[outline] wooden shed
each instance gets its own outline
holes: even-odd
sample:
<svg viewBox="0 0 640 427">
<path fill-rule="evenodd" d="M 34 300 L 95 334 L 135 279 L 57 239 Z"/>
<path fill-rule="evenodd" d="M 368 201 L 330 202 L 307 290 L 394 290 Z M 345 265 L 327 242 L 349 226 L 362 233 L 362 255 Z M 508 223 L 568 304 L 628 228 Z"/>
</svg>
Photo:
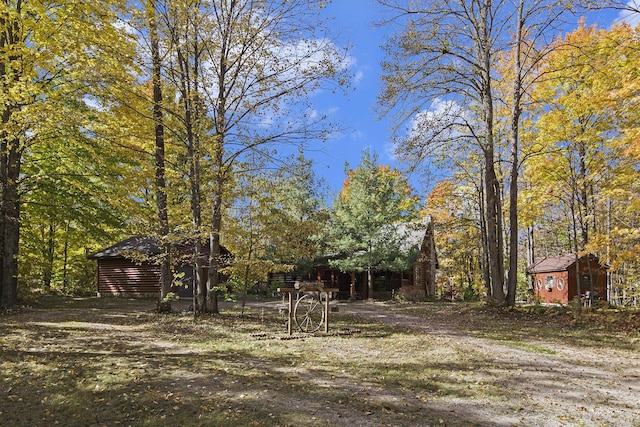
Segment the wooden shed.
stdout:
<svg viewBox="0 0 640 427">
<path fill-rule="evenodd" d="M 606 299 L 607 267 L 601 265 L 597 257 L 591 254 L 582 256 L 577 259 L 574 253 L 560 256 L 545 258 L 528 267 L 526 271 L 531 278 L 534 293 L 542 302 L 567 304 L 578 295 L 577 280 L 580 280 L 580 293 L 594 298 Z"/>
<path fill-rule="evenodd" d="M 98 296 L 119 296 L 158 297 L 160 290 L 160 265 L 153 261 L 155 256 L 160 254 L 160 248 L 155 238 L 146 236 L 132 236 L 88 257 L 97 261 L 98 267 L 97 279 L 98 283 Z M 173 246 L 172 253 L 175 262 L 174 292 L 182 297 L 192 297 L 194 271 L 190 261 L 193 250 L 193 245 L 188 243 L 183 243 Z M 202 244 L 202 265 L 204 266 L 202 274 L 206 277 L 208 269 L 209 248 L 207 244 Z M 228 256 L 228 251 L 223 248 L 223 252 Z"/>
</svg>

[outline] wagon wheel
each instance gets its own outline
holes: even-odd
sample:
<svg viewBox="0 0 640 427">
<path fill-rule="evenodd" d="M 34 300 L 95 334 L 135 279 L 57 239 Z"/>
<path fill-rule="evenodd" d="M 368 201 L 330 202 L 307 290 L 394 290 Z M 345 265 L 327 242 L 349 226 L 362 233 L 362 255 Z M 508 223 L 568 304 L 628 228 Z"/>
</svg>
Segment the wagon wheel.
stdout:
<svg viewBox="0 0 640 427">
<path fill-rule="evenodd" d="M 324 309 L 323 305 L 319 299 L 312 295 L 306 294 L 297 300 L 294 310 L 294 319 L 300 330 L 304 332 L 315 332 L 320 328 L 324 320 Z"/>
</svg>

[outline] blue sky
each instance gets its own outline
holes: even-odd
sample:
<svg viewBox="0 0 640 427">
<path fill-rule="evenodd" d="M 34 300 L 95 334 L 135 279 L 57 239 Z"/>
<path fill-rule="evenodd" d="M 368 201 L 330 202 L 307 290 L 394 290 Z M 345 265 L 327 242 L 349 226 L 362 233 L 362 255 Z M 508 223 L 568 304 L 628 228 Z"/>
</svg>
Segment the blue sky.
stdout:
<svg viewBox="0 0 640 427">
<path fill-rule="evenodd" d="M 326 180 L 331 190 L 330 201 L 341 188 L 344 178 L 344 165 L 346 161 L 353 167 L 358 166 L 363 148 L 368 148 L 378 153 L 380 163 L 403 168 L 393 158 L 389 148 L 392 124 L 388 119 L 379 120 L 375 111 L 376 98 L 380 91 L 380 63 L 384 57 L 381 48 L 389 29 L 376 27 L 372 24 L 380 18 L 380 8 L 375 0 L 335 0 L 328 2 L 323 14 L 330 19 L 330 25 L 338 35 L 340 45 L 351 45 L 350 55 L 353 59 L 352 72 L 354 76 L 354 87 L 345 93 L 322 93 L 314 102 L 319 110 L 325 113 L 331 112 L 331 117 L 345 126 L 345 131 L 335 139 L 311 147 L 306 156 L 314 160 L 317 175 Z M 611 11 L 595 13 L 586 16 L 588 25 L 598 22 L 598 26 L 608 28 L 619 14 Z M 411 177 L 411 181 L 420 197 L 424 199 L 428 190 L 418 182 L 417 177 Z"/>
<path fill-rule="evenodd" d="M 354 61 L 352 65 L 353 86 L 344 93 L 324 94 L 320 97 L 318 107 L 326 112 L 334 111 L 330 116 L 344 126 L 344 132 L 337 138 L 316 146 L 306 155 L 313 158 L 318 175 L 327 181 L 332 191 L 337 193 L 341 188 L 344 178 L 344 166 L 347 161 L 353 168 L 359 164 L 363 148 L 370 148 L 378 154 L 382 164 L 395 164 L 389 154 L 385 152 L 385 145 L 390 139 L 390 123 L 386 121 L 379 121 L 374 110 L 380 87 L 380 63 L 384 57 L 380 47 L 384 41 L 384 29 L 374 27 L 373 22 L 379 18 L 378 7 L 374 0 L 334 0 L 324 9 L 323 14 L 330 19 L 331 27 L 338 36 L 340 45 L 351 45 L 350 54 Z"/>
</svg>

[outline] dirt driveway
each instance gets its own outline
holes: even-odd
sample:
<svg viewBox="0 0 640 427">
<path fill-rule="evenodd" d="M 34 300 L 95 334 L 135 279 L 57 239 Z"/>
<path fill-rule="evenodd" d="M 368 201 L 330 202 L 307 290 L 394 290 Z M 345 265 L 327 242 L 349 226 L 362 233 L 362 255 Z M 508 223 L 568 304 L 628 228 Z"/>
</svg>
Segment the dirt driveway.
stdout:
<svg viewBox="0 0 640 427">
<path fill-rule="evenodd" d="M 619 347 L 612 347 L 595 336 L 593 341 L 576 340 L 570 332 L 563 341 L 563 334 L 536 334 L 536 327 L 512 331 L 512 337 L 497 332 L 488 325 L 479 323 L 490 319 L 472 319 L 453 310 L 426 310 L 417 315 L 407 314 L 404 309 L 395 310 L 393 305 L 377 303 L 342 304 L 341 312 L 402 328 L 407 328 L 432 337 L 467 356 L 471 363 L 482 367 L 472 372 L 452 372 L 452 375 L 470 376 L 478 384 L 488 383 L 498 384 L 504 391 L 502 403 L 489 397 L 477 399 L 447 399 L 442 401 L 443 410 L 455 413 L 465 406 L 469 419 L 484 419 L 498 425 L 560 426 L 581 425 L 640 426 L 640 355 L 638 338 L 630 347 L 621 341 Z M 552 329 L 557 322 L 551 319 L 549 323 Z"/>
<path fill-rule="evenodd" d="M 159 316 L 152 312 L 153 303 L 91 299 L 75 301 L 65 300 L 0 316 L 0 425 L 23 426 L 158 426 L 330 426 L 640 426 L 640 341 L 637 332 L 621 334 L 567 323 L 567 316 L 502 315 L 463 304 L 421 304 L 337 303 L 339 311 L 333 314 L 331 334 L 285 336 L 279 302 L 250 302 L 247 315 L 239 318 L 236 304 L 222 304 L 223 315 L 194 321 L 188 312 Z"/>
</svg>

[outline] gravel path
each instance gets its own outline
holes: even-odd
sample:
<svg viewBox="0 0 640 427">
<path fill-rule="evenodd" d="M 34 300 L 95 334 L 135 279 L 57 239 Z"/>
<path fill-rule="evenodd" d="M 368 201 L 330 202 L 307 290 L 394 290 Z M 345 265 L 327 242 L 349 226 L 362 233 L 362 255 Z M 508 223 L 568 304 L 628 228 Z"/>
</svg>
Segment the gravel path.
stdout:
<svg viewBox="0 0 640 427">
<path fill-rule="evenodd" d="M 535 336 L 528 336 L 524 345 L 513 346 L 511 342 L 506 342 L 474 336 L 467 323 L 458 317 L 436 316 L 432 319 L 392 312 L 387 304 L 376 303 L 340 304 L 340 312 L 387 324 L 419 331 L 438 339 L 456 351 L 465 352 L 475 367 L 473 372 L 457 372 L 452 375 L 473 375 L 478 383 L 499 383 L 504 393 L 499 399 L 489 396 L 470 400 L 465 398 L 449 398 L 441 402 L 443 409 L 456 413 L 463 419 L 467 417 L 460 410 L 464 408 L 468 417 L 488 425 L 567 426 L 640 426 L 640 355 L 636 349 L 613 349 L 600 346 L 578 347 L 568 343 L 546 342 Z"/>
<path fill-rule="evenodd" d="M 170 317 L 152 316 L 153 301 L 89 300 L 81 301 L 62 300 L 50 308 L 40 308 L 0 317 L 0 360 L 5 368 L 0 383 L 0 394 L 9 397 L 0 403 L 0 414 L 12 414 L 13 425 L 55 425 L 50 420 L 54 415 L 70 425 L 221 425 L 218 421 L 227 418 L 226 407 L 239 423 L 222 425 L 277 425 L 254 416 L 267 408 L 282 425 L 371 427 L 386 426 L 553 426 L 640 426 L 640 341 L 628 334 L 618 339 L 595 333 L 592 340 L 587 328 L 564 325 L 566 317 L 537 315 L 529 317 L 494 316 L 495 312 L 464 304 L 403 304 L 331 302 L 339 309 L 332 334 L 298 335 L 287 341 L 281 323 L 268 324 L 264 337 L 252 334 L 254 323 L 233 318 L 209 318 L 193 324 L 188 313 Z M 258 320 L 263 312 L 276 318 L 281 301 L 248 302 Z M 95 423 L 71 424 L 72 417 L 96 417 Z M 190 400 L 157 399 L 155 394 L 166 396 L 188 396 Z M 354 326 L 354 334 L 337 333 L 343 325 Z M 94 413 L 103 401 L 110 402 L 107 412 Z M 174 309 L 186 309 L 189 301 L 179 302 Z M 203 423 L 195 423 L 195 413 L 202 413 Z M 236 304 L 223 302 L 223 311 Z M 127 421 L 140 416 L 146 422 Z M 161 422 L 166 414 L 172 422 Z"/>
</svg>

